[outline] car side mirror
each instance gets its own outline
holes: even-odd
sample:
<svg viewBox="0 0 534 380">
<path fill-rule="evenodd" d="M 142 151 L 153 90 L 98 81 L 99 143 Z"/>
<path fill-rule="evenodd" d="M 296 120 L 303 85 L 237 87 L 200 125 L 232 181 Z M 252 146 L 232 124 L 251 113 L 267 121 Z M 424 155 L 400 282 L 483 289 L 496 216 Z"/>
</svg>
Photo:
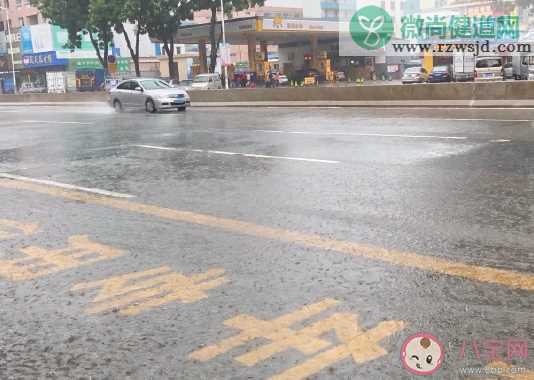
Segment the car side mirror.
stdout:
<svg viewBox="0 0 534 380">
<path fill-rule="evenodd" d="M 138 87 L 135 87 L 135 91 L 142 92 L 143 92 L 143 90 L 140 86 L 136 86 Z"/>
</svg>

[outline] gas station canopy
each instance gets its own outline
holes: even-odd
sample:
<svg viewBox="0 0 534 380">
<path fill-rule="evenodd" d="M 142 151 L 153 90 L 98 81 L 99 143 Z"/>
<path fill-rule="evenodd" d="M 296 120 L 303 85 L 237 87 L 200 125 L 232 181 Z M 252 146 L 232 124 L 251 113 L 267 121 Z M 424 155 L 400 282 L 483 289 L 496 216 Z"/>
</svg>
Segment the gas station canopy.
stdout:
<svg viewBox="0 0 534 380">
<path fill-rule="evenodd" d="M 225 21 L 226 33 L 227 42 L 232 45 L 246 45 L 251 39 L 272 45 L 279 45 L 289 43 L 309 42 L 311 38 L 315 37 L 319 40 L 329 40 L 338 38 L 339 32 L 339 22 L 314 19 L 287 19 L 280 17 L 269 18 L 259 17 L 251 17 L 247 18 L 231 19 Z M 210 29 L 210 23 L 184 26 L 180 27 L 175 38 L 175 42 L 181 44 L 196 44 L 205 41 L 209 41 Z M 216 27 L 216 35 L 218 36 L 221 32 L 221 25 L 219 21 Z"/>
</svg>

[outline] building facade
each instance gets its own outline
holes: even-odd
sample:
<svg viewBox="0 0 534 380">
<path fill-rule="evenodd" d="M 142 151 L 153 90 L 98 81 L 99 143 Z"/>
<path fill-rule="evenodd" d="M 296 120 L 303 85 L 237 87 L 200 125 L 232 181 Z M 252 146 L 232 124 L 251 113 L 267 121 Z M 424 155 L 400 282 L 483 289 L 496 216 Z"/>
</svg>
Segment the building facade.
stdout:
<svg viewBox="0 0 534 380">
<path fill-rule="evenodd" d="M 321 18 L 328 20 L 339 20 L 343 21 L 350 20 L 354 14 L 356 10 L 356 0 L 321 0 Z"/>
</svg>

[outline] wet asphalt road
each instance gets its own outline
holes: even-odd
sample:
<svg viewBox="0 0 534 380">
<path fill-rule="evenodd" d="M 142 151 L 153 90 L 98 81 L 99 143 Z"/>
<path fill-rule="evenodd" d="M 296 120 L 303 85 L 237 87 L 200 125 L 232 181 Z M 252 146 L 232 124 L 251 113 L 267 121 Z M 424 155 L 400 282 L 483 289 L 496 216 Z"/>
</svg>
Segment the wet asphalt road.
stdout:
<svg viewBox="0 0 534 380">
<path fill-rule="evenodd" d="M 0 171 L 12 177 L 0 179 L 0 379 L 415 379 L 401 364 L 403 341 L 417 333 L 430 333 L 443 343 L 444 363 L 431 378 L 442 379 L 464 378 L 463 369 L 484 367 L 490 362 L 508 359 L 511 339 L 530 343 L 530 356 L 510 355 L 511 367 L 534 369 L 534 110 L 388 109 L 212 109 L 194 108 L 183 114 L 114 113 L 106 108 L 0 107 Z M 60 257 L 73 236 L 85 236 L 100 247 L 80 245 L 102 259 L 91 263 L 84 258 L 70 264 Z M 384 333 L 380 339 L 364 338 L 350 346 L 348 335 L 376 330 Z M 324 308 L 299 319 L 294 313 L 321 302 Z M 216 350 L 213 346 L 237 335 L 243 339 Z M 26 273 L 13 262 L 32 255 Z M 64 184 L 93 189 L 88 191 L 61 188 Z M 126 276 L 136 273 L 147 276 L 144 281 Z M 346 351 L 323 354 L 336 347 L 345 347 Z M 523 275 L 518 283 L 509 277 L 510 273 Z M 202 289 L 194 286 L 214 280 Z M 160 272 L 179 276 L 158 277 Z M 284 324 L 282 316 L 295 317 Z M 33 179 L 54 181 L 36 184 Z M 112 279 L 108 283 L 84 284 Z M 102 189 L 112 194 L 94 194 Z"/>
</svg>

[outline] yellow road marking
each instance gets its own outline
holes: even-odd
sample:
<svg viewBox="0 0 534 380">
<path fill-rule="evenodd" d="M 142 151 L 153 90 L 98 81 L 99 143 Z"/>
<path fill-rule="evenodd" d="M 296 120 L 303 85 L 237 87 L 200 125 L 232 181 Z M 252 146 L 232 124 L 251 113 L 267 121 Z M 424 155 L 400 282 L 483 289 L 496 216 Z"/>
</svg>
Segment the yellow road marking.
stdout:
<svg viewBox="0 0 534 380">
<path fill-rule="evenodd" d="M 463 278 L 480 282 L 503 285 L 507 287 L 534 291 L 534 275 L 513 271 L 473 265 L 407 252 L 386 249 L 370 245 L 335 240 L 313 235 L 253 224 L 245 222 L 190 212 L 131 202 L 126 200 L 116 199 L 87 194 L 13 180 L 0 180 L 0 187 L 19 190 L 25 190 L 62 198 L 74 201 L 79 201 L 147 215 L 175 221 L 211 227 L 239 234 L 297 244 L 308 247 L 337 252 L 357 257 L 364 257 L 404 267 L 414 268 Z"/>
<path fill-rule="evenodd" d="M 206 347 L 190 354 L 189 358 L 205 362 L 258 338 L 266 339 L 271 342 L 235 358 L 239 363 L 251 367 L 276 355 L 292 349 L 299 351 L 310 358 L 290 369 L 271 377 L 271 380 L 300 380 L 316 374 L 322 370 L 343 360 L 351 357 L 355 363 L 360 364 L 371 361 L 386 355 L 387 351 L 379 345 L 382 340 L 404 329 L 406 323 L 399 321 L 391 321 L 383 322 L 371 330 L 364 331 L 360 328 L 357 315 L 346 313 L 336 313 L 325 319 L 320 320 L 300 330 L 290 329 L 291 325 L 303 321 L 319 314 L 329 308 L 336 306 L 338 302 L 332 299 L 327 299 L 271 321 L 260 320 L 248 315 L 241 315 L 226 321 L 224 325 L 243 331 L 237 335 L 224 340 L 218 344 Z M 337 338 L 342 343 L 335 346 L 329 341 L 320 338 L 333 330 Z"/>
<path fill-rule="evenodd" d="M 221 277 L 226 272 L 222 269 L 213 269 L 207 272 L 189 277 L 174 272 L 167 266 L 138 273 L 133 273 L 93 282 L 79 284 L 73 287 L 71 291 L 77 291 L 101 288 L 93 302 L 97 304 L 89 308 L 85 311 L 91 315 L 109 311 L 117 310 L 120 314 L 130 316 L 137 315 L 149 309 L 157 307 L 176 301 L 184 303 L 192 303 L 208 297 L 206 291 L 218 287 L 227 282 L 226 277 Z"/>
<path fill-rule="evenodd" d="M 31 235 L 37 231 L 39 227 L 35 224 L 30 224 L 4 219 L 0 219 L 0 241 L 15 238 L 21 234 L 27 236 Z"/>
<path fill-rule="evenodd" d="M 0 277 L 7 278 L 14 282 L 30 280 L 67 270 L 122 256 L 124 253 L 111 247 L 93 242 L 86 236 L 75 236 L 69 238 L 67 248 L 55 250 L 49 250 L 39 247 L 32 246 L 20 250 L 27 257 L 11 260 L 0 260 Z"/>
</svg>

